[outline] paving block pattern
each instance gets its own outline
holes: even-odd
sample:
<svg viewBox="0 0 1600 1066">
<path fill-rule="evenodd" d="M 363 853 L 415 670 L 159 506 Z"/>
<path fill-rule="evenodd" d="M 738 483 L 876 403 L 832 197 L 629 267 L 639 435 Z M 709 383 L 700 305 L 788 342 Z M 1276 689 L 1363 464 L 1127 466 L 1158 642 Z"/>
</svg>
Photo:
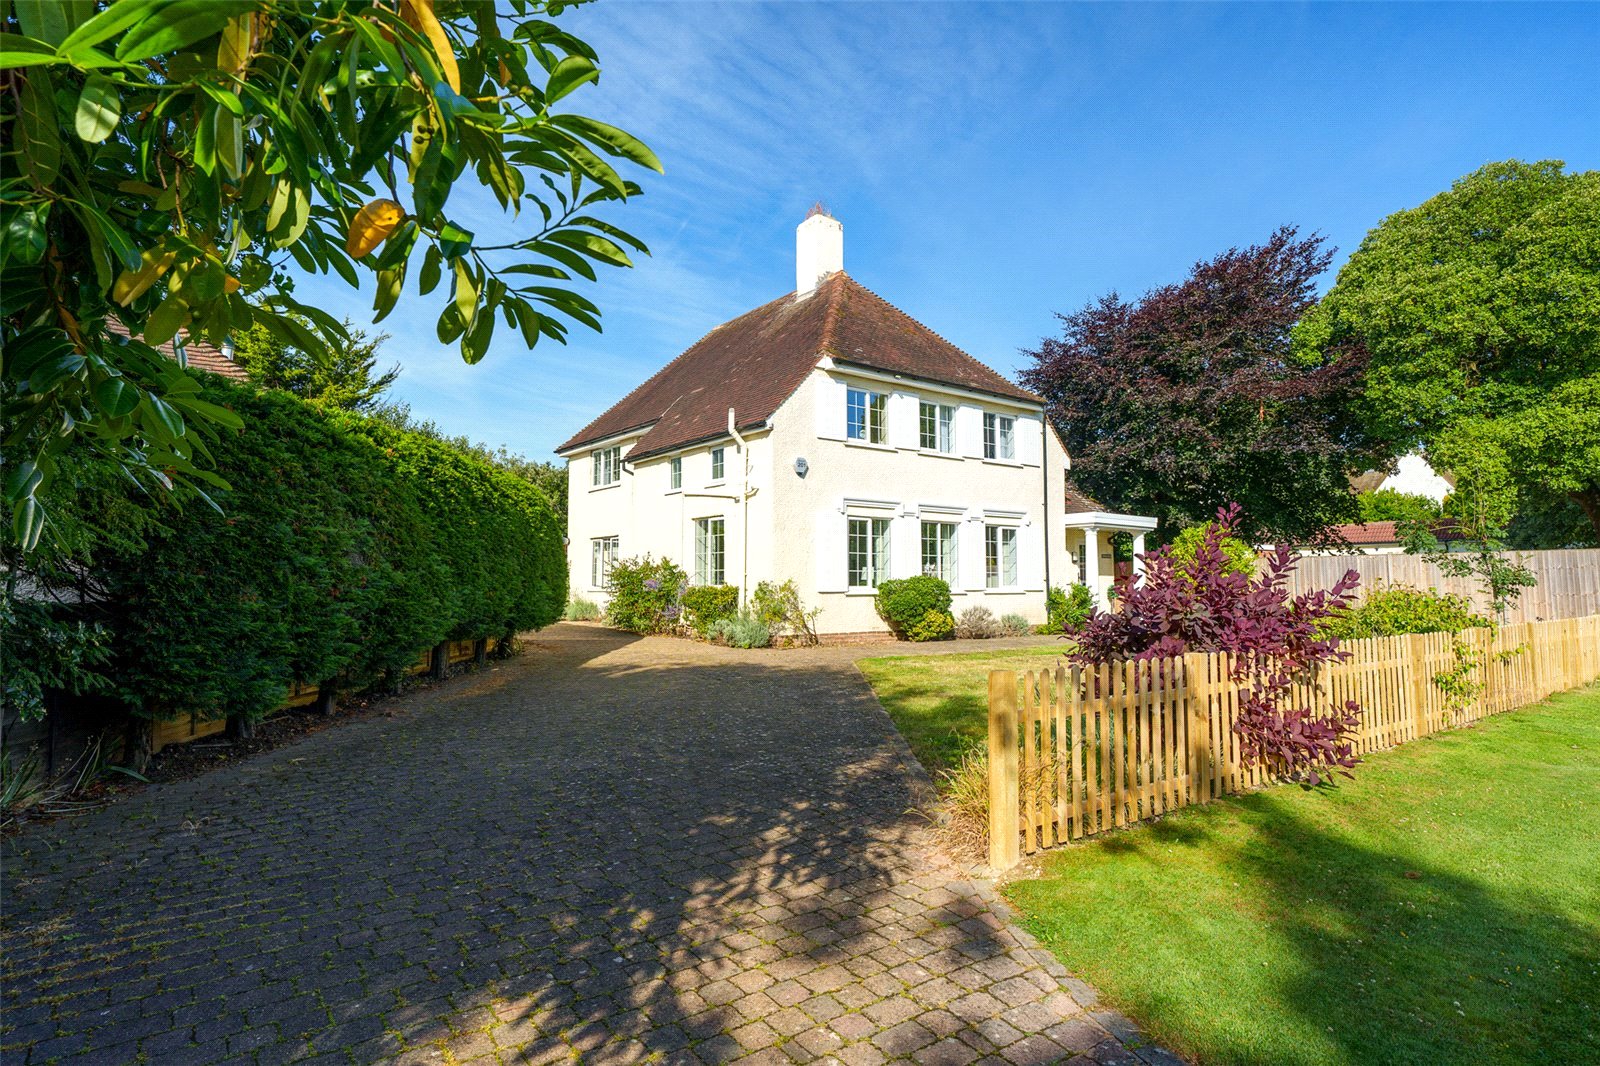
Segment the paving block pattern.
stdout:
<svg viewBox="0 0 1600 1066">
<path fill-rule="evenodd" d="M 919 806 L 928 800 L 926 778 L 851 664 L 864 648 L 744 652 L 566 624 L 529 638 L 525 655 L 392 704 L 392 715 L 369 717 L 209 775 L 156 788 L 83 818 L 32 827 L 6 843 L 0 1062 L 47 1063 L 685 1063 L 999 1064 L 1176 1062 L 1012 925 L 991 890 L 933 847 Z"/>
</svg>

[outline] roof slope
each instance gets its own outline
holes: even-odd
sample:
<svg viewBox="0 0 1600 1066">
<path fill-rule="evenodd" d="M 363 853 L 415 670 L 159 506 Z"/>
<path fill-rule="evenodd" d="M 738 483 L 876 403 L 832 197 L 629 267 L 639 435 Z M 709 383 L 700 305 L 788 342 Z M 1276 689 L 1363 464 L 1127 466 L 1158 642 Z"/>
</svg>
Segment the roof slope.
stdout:
<svg viewBox="0 0 1600 1066">
<path fill-rule="evenodd" d="M 186 336 L 184 347 L 184 362 L 191 368 L 205 371 L 239 381 L 248 381 L 248 374 L 244 368 L 225 355 L 211 343 L 196 337 Z M 107 327 L 112 334 L 127 337 L 131 335 L 124 325 L 115 319 L 107 319 Z M 155 347 L 160 353 L 170 359 L 178 359 L 174 341 L 170 340 Z"/>
<path fill-rule="evenodd" d="M 636 389 L 555 450 L 562 452 L 630 431 L 650 427 L 629 455 L 638 458 L 667 451 L 726 433 L 728 407 L 734 408 L 739 429 L 760 427 L 801 384 L 823 355 L 838 362 L 933 381 L 1029 402 L 1040 401 L 841 272 L 829 276 L 806 298 L 787 294 L 714 329 Z"/>
</svg>

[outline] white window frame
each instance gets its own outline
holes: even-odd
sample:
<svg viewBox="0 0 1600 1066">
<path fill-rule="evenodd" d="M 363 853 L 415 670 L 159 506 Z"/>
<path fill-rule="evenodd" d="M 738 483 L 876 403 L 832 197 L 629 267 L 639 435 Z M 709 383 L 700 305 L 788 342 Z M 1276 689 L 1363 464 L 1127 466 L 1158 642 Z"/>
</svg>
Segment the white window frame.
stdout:
<svg viewBox="0 0 1600 1066">
<path fill-rule="evenodd" d="M 846 571 L 848 588 L 853 591 L 875 590 L 882 581 L 889 579 L 889 566 L 892 550 L 891 541 L 891 519 L 866 516 L 847 516 Z"/>
<path fill-rule="evenodd" d="M 610 587 L 611 571 L 617 559 L 620 548 L 620 537 L 615 535 L 591 539 L 591 589 L 606 589 Z"/>
<path fill-rule="evenodd" d="M 984 543 L 984 572 L 985 588 L 992 590 L 1014 589 L 1019 587 L 1019 530 L 1017 526 L 987 524 L 985 528 Z"/>
<path fill-rule="evenodd" d="M 724 481 L 726 476 L 725 465 L 725 447 L 717 447 L 710 450 L 711 466 L 711 483 L 717 483 Z"/>
<path fill-rule="evenodd" d="M 851 386 L 846 389 L 846 440 L 867 444 L 882 445 L 887 443 L 887 394 Z"/>
<path fill-rule="evenodd" d="M 621 479 L 621 445 L 616 445 L 606 448 L 598 449 L 592 453 L 592 487 L 599 488 L 619 483 Z"/>
<path fill-rule="evenodd" d="M 1015 461 L 1016 456 L 1016 417 L 986 411 L 983 415 L 983 443 L 984 459 L 989 460 Z"/>
<path fill-rule="evenodd" d="M 726 535 L 725 518 L 718 516 L 695 519 L 695 541 L 694 582 L 698 585 L 722 585 L 726 583 Z"/>
<path fill-rule="evenodd" d="M 924 400 L 919 400 L 918 440 L 920 450 L 942 454 L 954 453 L 954 430 L 955 406 Z"/>
<path fill-rule="evenodd" d="M 682 457 L 674 457 L 669 460 L 669 491 L 678 491 L 682 489 Z"/>
<path fill-rule="evenodd" d="M 957 585 L 959 540 L 958 524 L 952 521 L 922 520 L 920 529 L 921 573 L 941 578 L 954 589 Z"/>
</svg>

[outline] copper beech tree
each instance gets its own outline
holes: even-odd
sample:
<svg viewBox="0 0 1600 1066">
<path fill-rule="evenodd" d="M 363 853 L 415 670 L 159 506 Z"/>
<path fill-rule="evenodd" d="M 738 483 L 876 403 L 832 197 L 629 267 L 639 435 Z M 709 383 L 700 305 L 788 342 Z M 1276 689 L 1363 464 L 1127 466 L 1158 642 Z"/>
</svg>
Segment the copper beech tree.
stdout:
<svg viewBox="0 0 1600 1066">
<path fill-rule="evenodd" d="M 645 144 L 616 127 L 565 109 L 566 98 L 601 73 L 594 50 L 550 20 L 571 4 L 553 0 L 119 0 L 108 3 L 19 0 L 0 9 L 0 322 L 5 352 L 0 398 L 4 404 L 5 497 L 13 512 L 11 549 L 31 553 L 50 529 L 51 483 L 82 462 L 109 462 L 154 495 L 179 483 L 199 493 L 223 484 L 210 465 L 208 440 L 241 424 L 237 415 L 202 398 L 198 383 L 155 349 L 183 331 L 216 342 L 254 327 L 312 357 L 349 342 L 341 322 L 295 298 L 289 269 L 337 276 L 372 293 L 377 322 L 403 298 L 433 297 L 439 342 L 457 345 L 468 363 L 483 358 L 498 324 L 518 331 L 525 346 L 563 338 L 573 322 L 598 329 L 599 309 L 576 289 L 602 266 L 628 266 L 644 244 L 602 217 L 641 190 L 622 170 L 661 167 Z M 462 184 L 487 188 L 508 217 L 487 240 L 463 225 Z M 107 327 L 114 318 L 133 335 L 126 340 Z"/>
<path fill-rule="evenodd" d="M 1352 605 L 1360 576 L 1352 569 L 1330 588 L 1291 596 L 1286 581 L 1295 564 L 1289 548 L 1280 546 L 1257 576 L 1230 566 L 1223 541 L 1239 527 L 1242 513 L 1237 504 L 1220 509 L 1192 559 L 1179 563 L 1168 546 L 1145 556 L 1145 580 L 1125 595 L 1119 613 L 1096 612 L 1078 635 L 1073 658 L 1082 665 L 1172 657 L 1189 652 L 1225 652 L 1231 656 L 1231 680 L 1239 686 L 1238 712 L 1234 727 L 1247 762 L 1278 776 L 1317 785 L 1356 765 L 1352 735 L 1360 725 L 1360 706 L 1352 700 L 1326 714 L 1295 701 L 1295 685 L 1307 680 L 1319 665 L 1344 659 L 1338 639 L 1323 635 L 1327 619 Z"/>
</svg>

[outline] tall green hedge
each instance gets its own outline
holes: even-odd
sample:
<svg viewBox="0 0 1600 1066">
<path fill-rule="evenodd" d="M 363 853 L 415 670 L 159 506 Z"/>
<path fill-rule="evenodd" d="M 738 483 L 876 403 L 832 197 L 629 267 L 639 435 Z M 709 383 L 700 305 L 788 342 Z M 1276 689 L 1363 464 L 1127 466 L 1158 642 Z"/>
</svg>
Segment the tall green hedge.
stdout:
<svg viewBox="0 0 1600 1066">
<path fill-rule="evenodd" d="M 152 717 L 259 715 L 279 705 L 290 682 L 360 686 L 416 660 L 421 651 L 443 640 L 505 636 L 557 620 L 566 601 L 566 565 L 557 521 L 541 494 L 527 481 L 445 441 L 371 417 L 322 410 L 288 395 L 207 378 L 204 399 L 239 412 L 247 427 L 212 444 L 216 470 L 232 487 L 215 495 L 220 512 L 195 499 L 167 515 L 139 548 L 100 551 L 91 567 L 104 590 L 118 688 L 137 710 Z"/>
</svg>

